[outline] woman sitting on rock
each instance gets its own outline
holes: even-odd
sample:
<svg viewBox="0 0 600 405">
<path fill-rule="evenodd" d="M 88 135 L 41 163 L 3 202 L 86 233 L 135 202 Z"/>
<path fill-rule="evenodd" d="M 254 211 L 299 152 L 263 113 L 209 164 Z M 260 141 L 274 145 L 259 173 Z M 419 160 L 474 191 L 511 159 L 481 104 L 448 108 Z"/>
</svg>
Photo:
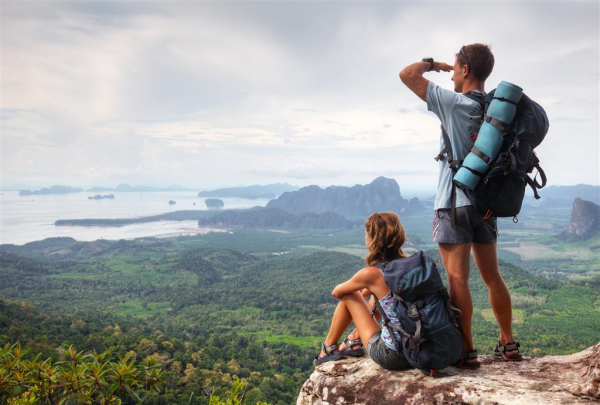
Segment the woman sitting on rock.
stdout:
<svg viewBox="0 0 600 405">
<path fill-rule="evenodd" d="M 375 318 L 370 315 L 377 298 L 392 324 L 399 325 L 399 320 L 393 308 L 394 299 L 384 279 L 383 272 L 375 265 L 383 264 L 396 259 L 408 257 L 403 251 L 402 246 L 407 240 L 404 229 L 397 215 L 391 212 L 373 213 L 365 222 L 365 242 L 369 252 L 366 258 L 367 267 L 360 270 L 349 280 L 336 286 L 331 294 L 340 300 L 333 315 L 331 326 L 320 353 L 314 360 L 315 365 L 349 356 L 361 356 L 365 354 L 363 342 L 367 341 L 367 352 L 371 359 L 384 368 L 398 370 L 412 367 L 402 353 L 397 352 L 387 328 L 381 329 Z M 356 328 L 339 346 L 338 341 L 353 320 Z M 394 330 L 397 341 L 401 340 L 400 334 Z M 365 299 L 370 295 L 374 295 L 369 304 Z"/>
</svg>

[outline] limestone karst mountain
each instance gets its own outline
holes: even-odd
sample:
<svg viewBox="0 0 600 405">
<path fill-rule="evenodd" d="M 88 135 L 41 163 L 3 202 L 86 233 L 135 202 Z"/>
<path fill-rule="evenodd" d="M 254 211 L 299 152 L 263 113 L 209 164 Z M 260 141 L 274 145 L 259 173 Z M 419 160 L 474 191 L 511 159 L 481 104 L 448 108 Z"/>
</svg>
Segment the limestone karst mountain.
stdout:
<svg viewBox="0 0 600 405">
<path fill-rule="evenodd" d="M 396 180 L 378 176 L 372 183 L 365 185 L 356 185 L 352 187 L 333 186 L 323 189 L 315 185 L 304 187 L 296 191 L 283 193 L 278 199 L 270 201 L 266 206 L 270 208 L 279 208 L 291 213 L 313 212 L 318 213 L 331 212 L 348 217 L 360 217 L 367 216 L 374 212 L 380 211 L 409 212 L 406 210 L 417 210 L 421 207 L 417 198 L 410 202 L 401 196 L 400 188 Z"/>
<path fill-rule="evenodd" d="M 568 237 L 581 240 L 589 238 L 600 233 L 600 206 L 592 202 L 576 198 L 573 203 L 570 223 L 565 233 Z"/>
</svg>

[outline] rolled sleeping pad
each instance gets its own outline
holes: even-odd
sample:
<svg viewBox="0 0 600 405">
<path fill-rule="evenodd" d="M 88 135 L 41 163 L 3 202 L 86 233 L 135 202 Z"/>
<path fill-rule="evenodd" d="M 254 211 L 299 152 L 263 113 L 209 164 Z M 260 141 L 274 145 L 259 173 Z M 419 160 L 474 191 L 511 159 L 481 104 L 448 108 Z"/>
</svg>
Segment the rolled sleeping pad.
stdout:
<svg viewBox="0 0 600 405">
<path fill-rule="evenodd" d="M 513 121 L 516 113 L 516 107 L 524 91 L 520 87 L 508 82 L 502 81 L 499 85 L 494 94 L 494 98 L 491 102 L 486 113 L 490 117 L 498 120 L 509 125 Z M 463 162 L 462 166 L 458 171 L 454 177 L 454 181 L 459 187 L 472 190 L 476 187 L 480 180 L 489 168 L 489 164 L 474 153 L 470 152 Z M 503 143 L 503 133 L 496 126 L 484 121 L 479 131 L 474 146 L 494 161 L 496 158 Z M 482 176 L 477 176 L 473 171 L 481 174 Z M 505 101 L 501 99 L 510 100 Z"/>
</svg>

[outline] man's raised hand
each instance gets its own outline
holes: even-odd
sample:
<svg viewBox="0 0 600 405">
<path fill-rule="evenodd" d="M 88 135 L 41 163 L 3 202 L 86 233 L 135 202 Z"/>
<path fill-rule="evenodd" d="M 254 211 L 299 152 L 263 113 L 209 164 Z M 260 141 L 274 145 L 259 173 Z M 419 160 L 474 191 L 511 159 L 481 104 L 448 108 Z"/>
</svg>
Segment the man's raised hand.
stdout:
<svg viewBox="0 0 600 405">
<path fill-rule="evenodd" d="M 445 72 L 449 72 L 453 70 L 453 66 L 446 64 L 448 63 L 438 62 L 434 62 L 434 65 L 433 70 L 437 72 L 443 71 Z"/>
</svg>

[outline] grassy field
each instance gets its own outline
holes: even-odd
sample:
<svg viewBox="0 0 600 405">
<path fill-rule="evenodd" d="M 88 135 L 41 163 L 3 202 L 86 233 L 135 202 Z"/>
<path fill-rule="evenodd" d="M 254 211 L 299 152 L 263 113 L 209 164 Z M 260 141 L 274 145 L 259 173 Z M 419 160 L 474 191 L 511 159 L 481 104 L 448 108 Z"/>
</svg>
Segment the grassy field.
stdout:
<svg viewBox="0 0 600 405">
<path fill-rule="evenodd" d="M 523 322 L 524 317 L 524 313 L 523 310 L 517 309 L 513 309 L 512 314 L 512 319 L 514 324 L 518 324 Z M 489 322 L 496 322 L 496 319 L 491 308 L 487 308 L 489 309 L 482 309 L 480 312 L 484 319 Z"/>
</svg>

